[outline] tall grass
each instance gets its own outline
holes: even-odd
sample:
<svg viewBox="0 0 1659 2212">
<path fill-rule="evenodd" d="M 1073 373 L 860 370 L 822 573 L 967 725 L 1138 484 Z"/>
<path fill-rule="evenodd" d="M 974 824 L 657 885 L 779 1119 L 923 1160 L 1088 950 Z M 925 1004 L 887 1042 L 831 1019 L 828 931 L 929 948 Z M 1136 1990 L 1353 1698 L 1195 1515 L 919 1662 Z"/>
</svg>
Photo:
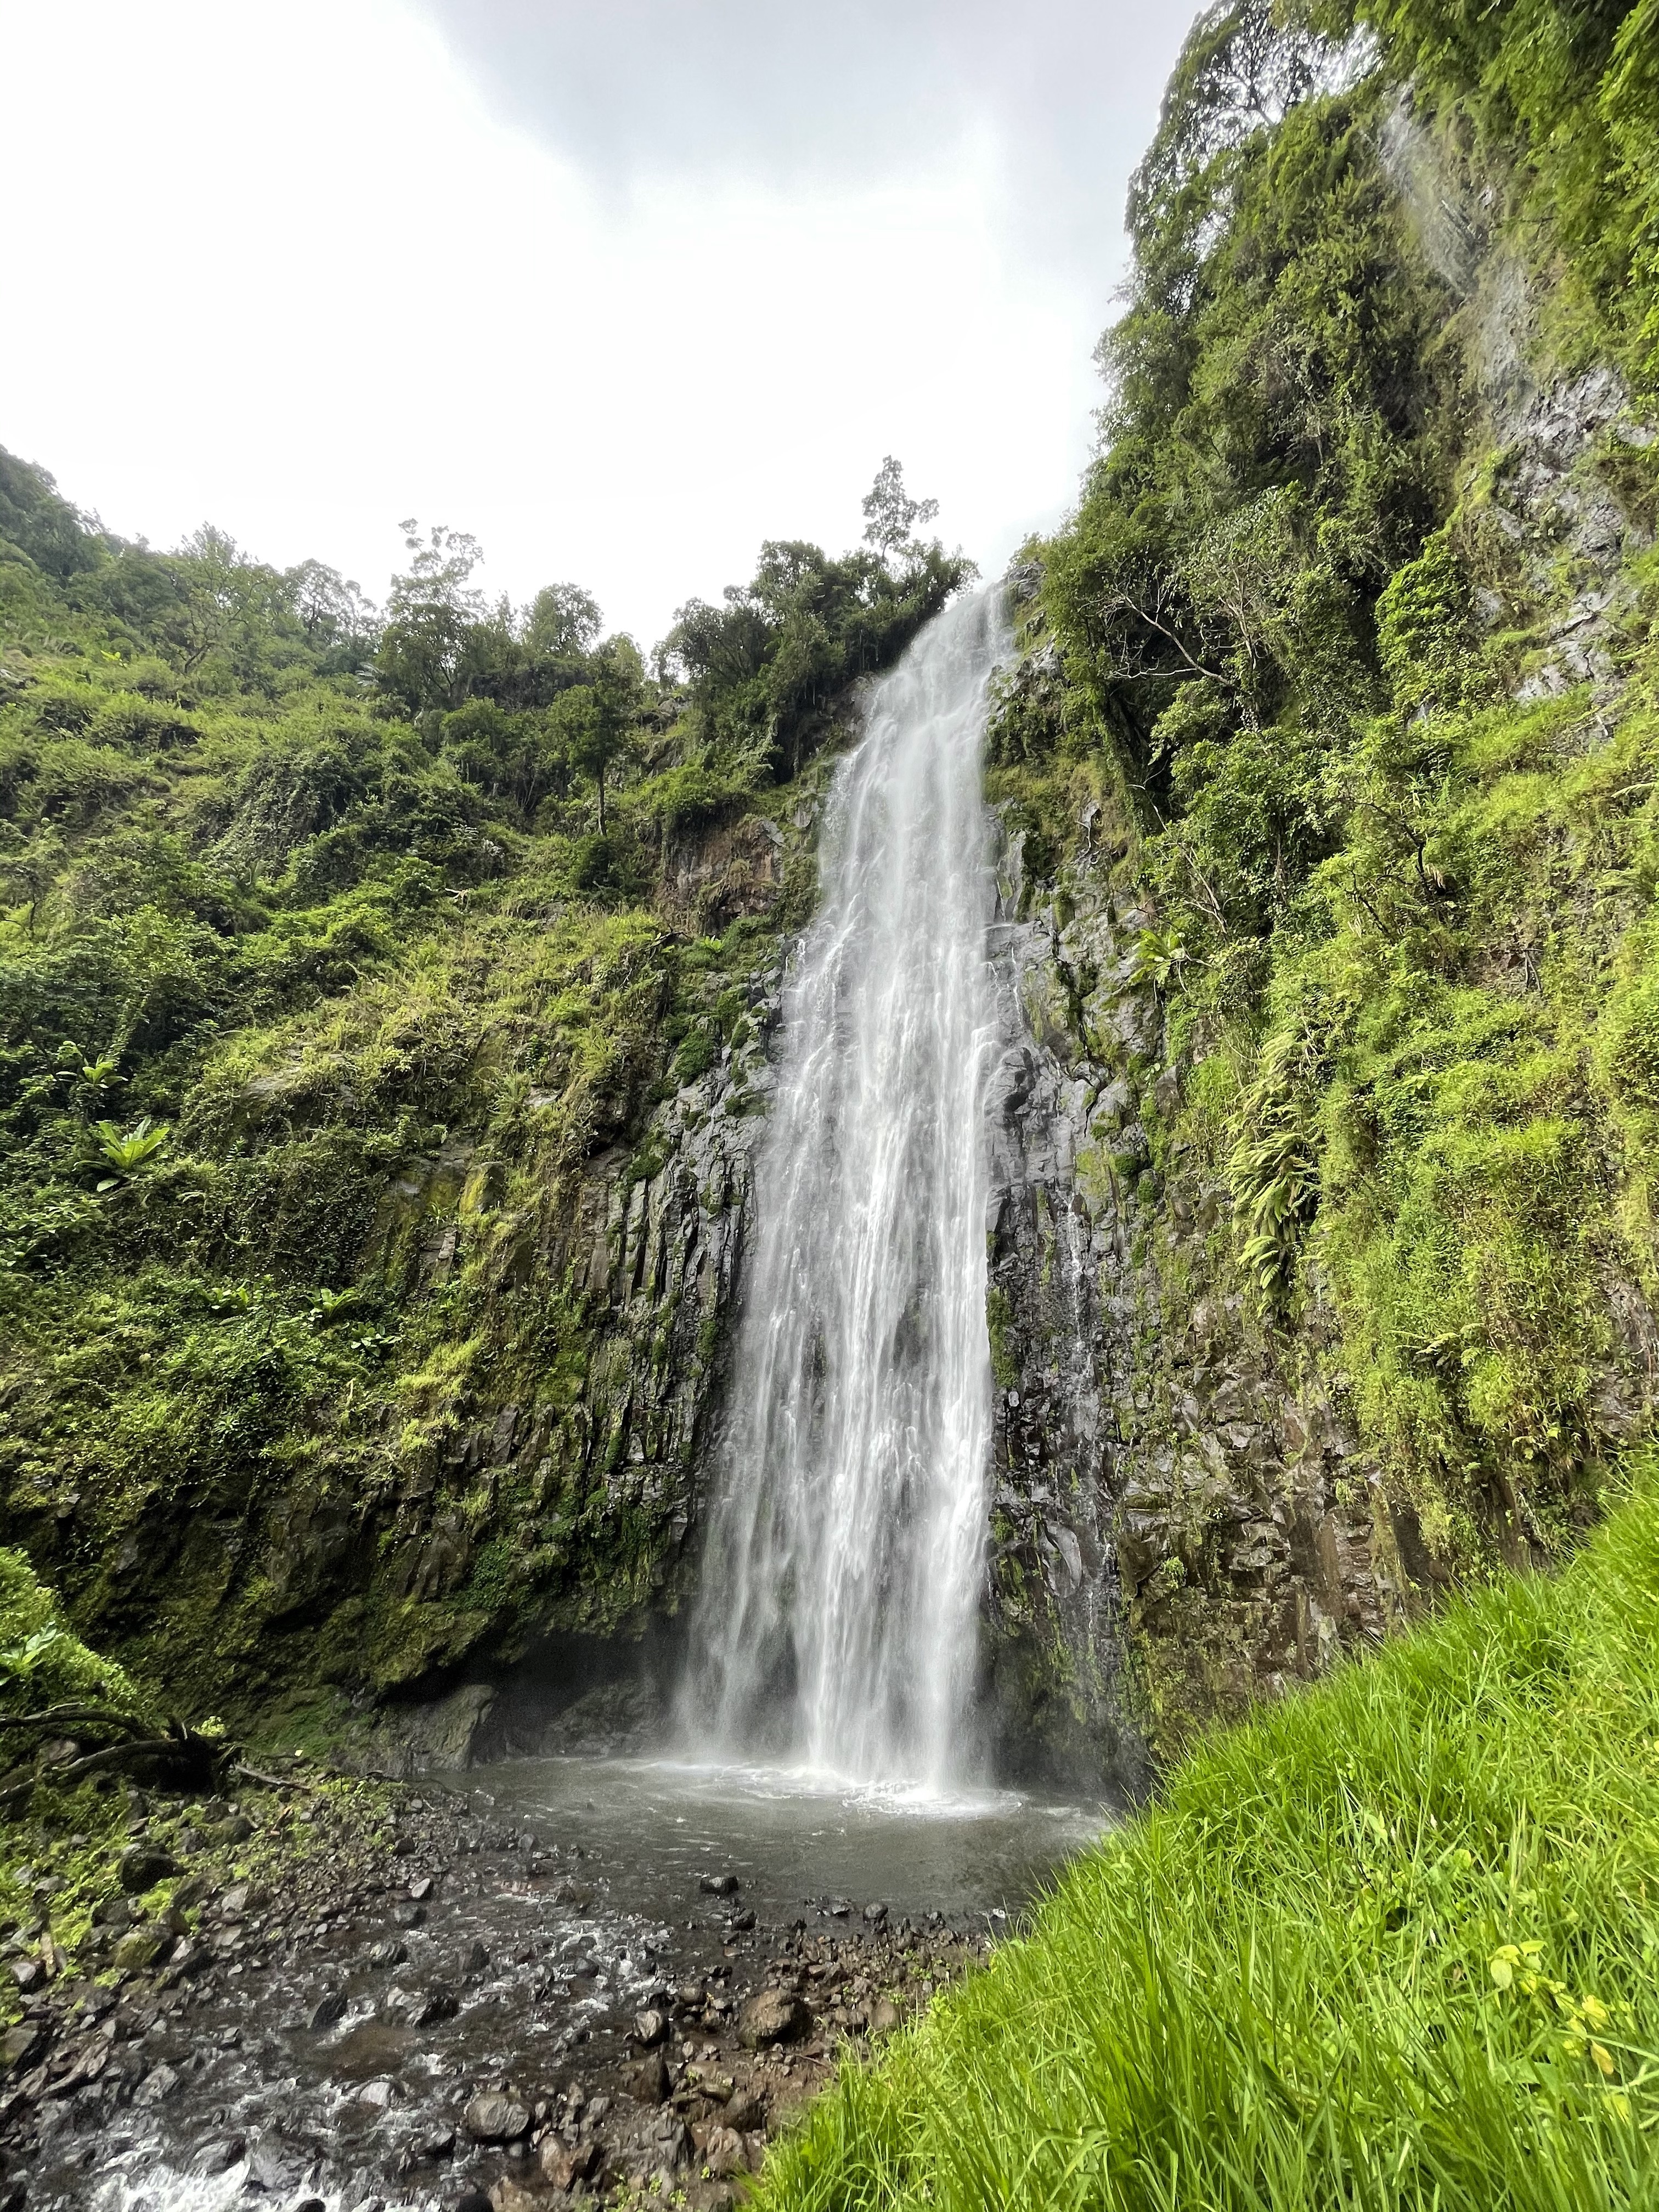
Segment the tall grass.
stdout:
<svg viewBox="0 0 1659 2212">
<path fill-rule="evenodd" d="M 1023 1940 L 936 2005 L 872 2068 L 849 2067 L 770 2161 L 758 2196 L 763 2208 L 1079 2208 L 1585 2207 L 1659 2203 L 1659 1464 L 1646 1464 L 1618 1510 L 1559 1580 L 1511 1579 L 1461 1601 L 1433 1625 L 1259 1718 L 1208 1741 L 1172 1773 L 1157 1806 L 1071 1868 Z"/>
</svg>

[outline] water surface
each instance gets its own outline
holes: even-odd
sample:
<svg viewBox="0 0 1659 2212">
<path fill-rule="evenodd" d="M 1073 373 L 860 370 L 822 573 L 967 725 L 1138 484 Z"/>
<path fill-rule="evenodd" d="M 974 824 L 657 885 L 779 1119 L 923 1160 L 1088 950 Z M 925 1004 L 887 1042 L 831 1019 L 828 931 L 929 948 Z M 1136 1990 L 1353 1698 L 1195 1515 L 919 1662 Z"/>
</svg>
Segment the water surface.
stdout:
<svg viewBox="0 0 1659 2212">
<path fill-rule="evenodd" d="M 1063 1860 L 1098 1837 L 1111 1816 L 1099 1803 L 991 1789 L 934 1792 L 908 1786 L 848 1786 L 806 1769 L 702 1765 L 666 1759 L 586 1759 L 571 1758 L 513 1761 L 477 1770 L 467 1780 L 505 1816 L 583 1848 L 613 1910 L 674 1923 L 709 1915 L 711 1896 L 699 1887 L 702 1876 L 729 1872 L 738 1877 L 740 1901 L 768 1925 L 861 1915 L 866 1906 L 884 1906 L 893 1917 L 1013 1915 L 1030 1901 Z M 850 1907 L 848 1914 L 823 1913 L 830 1904 Z"/>
</svg>

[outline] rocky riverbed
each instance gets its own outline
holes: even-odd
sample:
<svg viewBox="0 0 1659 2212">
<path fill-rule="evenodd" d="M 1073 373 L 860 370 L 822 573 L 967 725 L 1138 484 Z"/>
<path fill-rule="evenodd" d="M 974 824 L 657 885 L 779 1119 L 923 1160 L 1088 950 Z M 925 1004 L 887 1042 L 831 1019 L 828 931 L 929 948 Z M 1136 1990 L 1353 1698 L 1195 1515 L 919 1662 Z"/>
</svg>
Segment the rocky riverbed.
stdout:
<svg viewBox="0 0 1659 2212">
<path fill-rule="evenodd" d="M 827 2078 L 844 2051 L 866 2048 L 984 1954 L 997 1924 L 988 1916 L 892 1915 L 881 1899 L 823 1898 L 757 1912 L 746 1877 L 711 1863 L 684 1916 L 660 1921 L 616 1900 L 604 1850 L 509 1819 L 477 1794 L 307 1778 L 302 1768 L 263 1779 L 239 1777 L 237 1796 L 188 1803 L 124 1794 L 99 1838 L 68 1838 L 21 1872 L 27 1901 L 9 1934 L 0 2212 L 98 2206 L 108 2212 L 206 2211 L 241 2200 L 358 2208 L 426 2205 L 520 2212 L 582 2200 L 614 2204 L 672 2186 L 693 2207 L 725 2206 L 793 2108 Z"/>
</svg>

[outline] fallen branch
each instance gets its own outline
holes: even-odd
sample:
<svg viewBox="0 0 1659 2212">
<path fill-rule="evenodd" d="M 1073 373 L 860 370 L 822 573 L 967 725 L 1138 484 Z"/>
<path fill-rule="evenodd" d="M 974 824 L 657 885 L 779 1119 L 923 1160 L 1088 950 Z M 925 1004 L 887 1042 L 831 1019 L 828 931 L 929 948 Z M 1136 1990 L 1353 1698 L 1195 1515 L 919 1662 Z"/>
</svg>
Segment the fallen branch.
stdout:
<svg viewBox="0 0 1659 2212">
<path fill-rule="evenodd" d="M 94 1724 L 137 1732 L 155 1723 L 104 1708 L 85 1705 L 66 1705 L 47 1709 L 40 1713 L 20 1715 L 0 1715 L 0 1730 L 65 1725 Z"/>
<path fill-rule="evenodd" d="M 240 1776 L 264 1785 L 281 1790 L 292 1790 L 312 1795 L 322 1794 L 317 1785 L 297 1778 L 280 1777 L 264 1772 L 239 1760 L 234 1771 Z"/>
<path fill-rule="evenodd" d="M 301 1791 L 315 1795 L 322 1794 L 317 1784 L 265 1773 L 240 1761 L 234 1771 L 245 1778 L 273 1788 Z M 332 1766 L 322 1766 L 319 1771 L 327 1778 L 355 1783 L 368 1780 L 400 1787 L 406 1786 L 407 1778 L 381 1772 L 374 1769 L 348 1770 Z"/>
<path fill-rule="evenodd" d="M 182 1748 L 179 1739 L 167 1736 L 112 1746 L 58 1766 L 34 1770 L 25 1778 L 0 1793 L 0 1806 L 7 1806 L 29 1795 L 41 1781 L 71 1782 L 124 1761 L 177 1753 Z"/>
</svg>

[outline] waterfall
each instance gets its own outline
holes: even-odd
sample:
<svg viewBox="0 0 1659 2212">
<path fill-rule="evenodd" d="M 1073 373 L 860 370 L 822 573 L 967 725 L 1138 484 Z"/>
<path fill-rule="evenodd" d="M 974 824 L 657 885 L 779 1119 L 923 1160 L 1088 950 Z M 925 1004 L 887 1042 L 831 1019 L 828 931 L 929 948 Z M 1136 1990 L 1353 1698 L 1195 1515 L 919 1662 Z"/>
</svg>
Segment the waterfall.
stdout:
<svg viewBox="0 0 1659 2212">
<path fill-rule="evenodd" d="M 1000 594 L 988 592 L 951 606 L 927 628 L 873 693 L 863 738 L 836 774 L 820 849 L 822 909 L 801 947 L 786 993 L 778 1088 L 755 1169 L 756 1216 L 692 1644 L 688 1717 L 702 1741 L 728 1752 L 781 1753 L 836 1777 L 938 1785 L 963 1771 L 985 1542 L 992 1392 L 986 1316 L 987 1078 L 994 1051 L 994 1000 L 986 951 L 993 878 L 980 770 L 989 677 L 1006 644 Z"/>
</svg>

